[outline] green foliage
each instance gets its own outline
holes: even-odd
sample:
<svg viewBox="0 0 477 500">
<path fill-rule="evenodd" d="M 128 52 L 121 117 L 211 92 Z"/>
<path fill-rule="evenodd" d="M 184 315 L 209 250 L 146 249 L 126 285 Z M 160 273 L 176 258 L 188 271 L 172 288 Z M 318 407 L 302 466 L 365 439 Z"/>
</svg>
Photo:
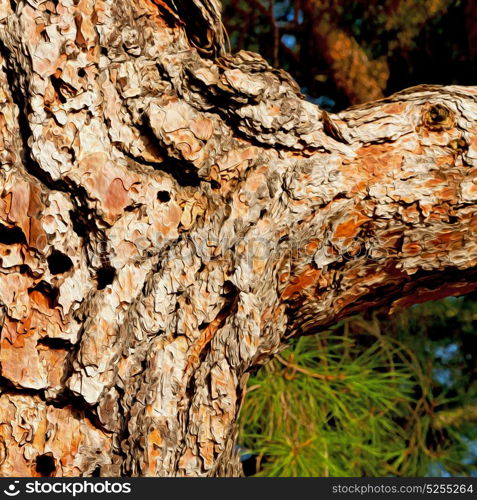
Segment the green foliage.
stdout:
<svg viewBox="0 0 477 500">
<path fill-rule="evenodd" d="M 415 307 L 394 316 L 380 319 L 376 316 L 366 321 L 361 317 L 354 317 L 317 336 L 301 338 L 293 343 L 288 350 L 251 377 L 240 421 L 240 444 L 258 456 L 258 476 L 420 476 L 445 472 L 454 475 L 466 475 L 476 470 L 475 459 L 469 450 L 469 443 L 477 439 L 475 424 L 466 418 L 473 413 L 461 409 L 474 407 L 477 403 L 477 388 L 472 364 L 476 360 L 475 352 L 466 348 L 477 340 L 473 323 L 477 318 L 477 305 L 469 299 L 450 299 Z"/>
</svg>

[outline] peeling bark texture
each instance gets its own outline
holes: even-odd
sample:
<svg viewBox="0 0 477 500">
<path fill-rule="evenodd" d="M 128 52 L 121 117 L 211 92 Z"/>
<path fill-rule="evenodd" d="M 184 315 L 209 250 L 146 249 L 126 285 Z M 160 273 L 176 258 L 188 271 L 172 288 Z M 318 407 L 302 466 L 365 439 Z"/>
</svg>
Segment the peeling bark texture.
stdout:
<svg viewBox="0 0 477 500">
<path fill-rule="evenodd" d="M 350 314 L 377 306 L 400 307 L 438 297 L 463 294 L 477 288 L 477 88 L 419 86 L 383 100 L 330 116 L 303 99 L 293 78 L 251 53 L 226 54 L 218 0 L 0 0 L 0 317 L 1 321 L 0 472 L 2 476 L 239 476 L 235 424 L 249 371 L 282 350 L 289 336 L 316 332 Z"/>
</svg>

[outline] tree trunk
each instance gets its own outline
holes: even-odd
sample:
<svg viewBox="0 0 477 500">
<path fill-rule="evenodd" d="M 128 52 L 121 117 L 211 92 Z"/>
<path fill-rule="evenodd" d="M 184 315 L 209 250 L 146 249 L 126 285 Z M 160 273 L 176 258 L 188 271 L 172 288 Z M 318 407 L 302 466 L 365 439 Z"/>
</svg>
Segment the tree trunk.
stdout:
<svg viewBox="0 0 477 500">
<path fill-rule="evenodd" d="M 349 314 L 377 306 L 395 308 L 438 297 L 461 294 L 477 288 L 477 88 L 418 87 L 381 101 L 330 116 L 301 98 L 294 81 L 285 72 L 272 69 L 255 53 L 224 54 L 218 0 L 17 0 L 0 0 L 0 151 L 1 169 L 0 228 L 1 378 L 0 473 L 4 476 L 197 476 L 240 475 L 235 424 L 249 371 L 282 350 L 290 335 L 313 333 Z"/>
</svg>

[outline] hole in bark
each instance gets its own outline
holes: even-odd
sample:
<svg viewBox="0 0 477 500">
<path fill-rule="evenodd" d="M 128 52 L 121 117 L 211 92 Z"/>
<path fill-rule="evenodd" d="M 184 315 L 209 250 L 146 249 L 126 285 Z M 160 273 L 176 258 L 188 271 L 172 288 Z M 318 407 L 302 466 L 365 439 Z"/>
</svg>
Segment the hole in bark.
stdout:
<svg viewBox="0 0 477 500">
<path fill-rule="evenodd" d="M 435 123 L 440 123 L 446 120 L 449 116 L 449 110 L 444 106 L 440 104 L 436 104 L 430 108 L 429 115 L 430 120 Z"/>
<path fill-rule="evenodd" d="M 144 358 L 141 362 L 141 371 L 142 373 L 146 372 L 148 365 L 146 358 L 145 360 Z"/>
<path fill-rule="evenodd" d="M 72 346 L 71 342 L 65 339 L 59 338 L 43 337 L 37 341 L 37 345 L 43 345 L 50 348 L 51 349 L 56 349 L 67 350 L 71 348 Z"/>
<path fill-rule="evenodd" d="M 36 286 L 27 290 L 30 292 L 36 291 L 42 294 L 48 298 L 49 307 L 51 308 L 55 306 L 57 302 L 57 300 L 59 293 L 58 289 L 54 287 L 50 284 L 43 280 L 41 280 Z"/>
<path fill-rule="evenodd" d="M 26 239 L 25 235 L 21 229 L 17 226 L 10 228 L 0 223 L 0 243 L 8 245 L 13 244 L 21 243 L 26 244 Z"/>
<path fill-rule="evenodd" d="M 83 238 L 85 238 L 88 234 L 88 226 L 84 221 L 77 213 L 70 209 L 69 213 L 72 224 L 73 229 L 77 235 Z"/>
<path fill-rule="evenodd" d="M 194 166 L 182 161 L 169 157 L 167 157 L 161 164 L 153 164 L 153 168 L 160 170 L 169 174 L 178 182 L 180 186 L 189 186 L 198 187 L 200 184 L 200 179 L 198 175 L 197 170 Z"/>
<path fill-rule="evenodd" d="M 459 222 L 459 218 L 456 216 L 449 216 L 448 220 L 449 224 L 455 224 Z"/>
<path fill-rule="evenodd" d="M 226 280 L 223 285 L 224 295 L 226 297 L 233 299 L 239 295 L 239 291 L 237 287 L 230 280 Z"/>
<path fill-rule="evenodd" d="M 116 274 L 116 270 L 113 266 L 107 265 L 100 268 L 97 272 L 96 279 L 98 283 L 98 290 L 101 290 L 113 282 Z"/>
<path fill-rule="evenodd" d="M 19 270 L 20 274 L 28 274 L 28 273 L 30 270 L 29 266 L 25 264 L 21 264 L 19 267 Z"/>
<path fill-rule="evenodd" d="M 61 252 L 56 250 L 54 250 L 51 255 L 47 257 L 48 266 L 51 273 L 55 275 L 64 273 L 68 271 L 73 267 L 73 263 L 69 257 Z"/>
<path fill-rule="evenodd" d="M 218 189 L 220 189 L 221 185 L 220 183 L 214 180 L 211 180 L 210 185 L 211 183 L 211 188 L 215 190 Z"/>
<path fill-rule="evenodd" d="M 43 477 L 49 477 L 55 472 L 56 468 L 55 462 L 53 456 L 50 454 L 43 454 L 36 457 L 36 471 Z"/>
<path fill-rule="evenodd" d="M 160 191 L 157 193 L 157 197 L 160 202 L 165 203 L 169 202 L 171 198 L 170 193 L 167 191 Z"/>
<path fill-rule="evenodd" d="M 84 68 L 79 68 L 77 73 L 79 77 L 85 77 L 86 75 L 86 70 L 85 72 Z"/>
</svg>

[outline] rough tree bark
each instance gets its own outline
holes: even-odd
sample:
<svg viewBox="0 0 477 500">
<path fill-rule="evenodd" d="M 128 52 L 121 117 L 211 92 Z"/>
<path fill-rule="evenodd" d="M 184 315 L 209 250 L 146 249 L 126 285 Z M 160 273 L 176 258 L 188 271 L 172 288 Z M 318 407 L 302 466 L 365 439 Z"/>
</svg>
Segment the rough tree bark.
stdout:
<svg viewBox="0 0 477 500">
<path fill-rule="evenodd" d="M 380 305 L 394 308 L 437 297 L 465 293 L 477 287 L 477 88 L 419 87 L 371 104 L 330 116 L 301 98 L 295 82 L 284 72 L 271 69 L 258 55 L 243 52 L 234 56 L 224 53 L 218 0 L 0 0 L 0 184 L 0 288 L 1 320 L 0 473 L 5 476 L 174 475 L 204 476 L 241 474 L 235 448 L 235 422 L 249 371 L 281 350 L 290 336 L 315 332 L 351 313 Z"/>
</svg>

